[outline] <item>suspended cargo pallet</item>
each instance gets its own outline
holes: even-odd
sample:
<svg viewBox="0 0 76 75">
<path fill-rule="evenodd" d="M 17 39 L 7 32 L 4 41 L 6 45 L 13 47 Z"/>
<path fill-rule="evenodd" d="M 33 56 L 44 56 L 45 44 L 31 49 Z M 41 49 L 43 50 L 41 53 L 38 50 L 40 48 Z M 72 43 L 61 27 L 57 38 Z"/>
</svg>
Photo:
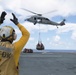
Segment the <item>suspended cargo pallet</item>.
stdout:
<svg viewBox="0 0 76 75">
<path fill-rule="evenodd" d="M 44 45 L 43 44 L 38 42 L 37 46 L 36 44 L 36 49 L 39 50 L 44 50 Z"/>
<path fill-rule="evenodd" d="M 42 42 L 41 37 L 40 26 L 39 27 L 39 37 L 38 42 L 36 46 L 36 49 L 39 50 L 44 50 L 45 47 L 44 46 Z"/>
</svg>

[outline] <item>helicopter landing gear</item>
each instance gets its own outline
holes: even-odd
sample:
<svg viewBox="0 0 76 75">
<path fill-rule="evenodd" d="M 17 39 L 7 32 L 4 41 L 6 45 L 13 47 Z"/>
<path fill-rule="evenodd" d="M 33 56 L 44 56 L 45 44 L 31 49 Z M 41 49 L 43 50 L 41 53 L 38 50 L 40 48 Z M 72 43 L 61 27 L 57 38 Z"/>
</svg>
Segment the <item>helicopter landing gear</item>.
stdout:
<svg viewBox="0 0 76 75">
<path fill-rule="evenodd" d="M 37 22 L 34 22 L 34 24 L 35 26 Z"/>
</svg>

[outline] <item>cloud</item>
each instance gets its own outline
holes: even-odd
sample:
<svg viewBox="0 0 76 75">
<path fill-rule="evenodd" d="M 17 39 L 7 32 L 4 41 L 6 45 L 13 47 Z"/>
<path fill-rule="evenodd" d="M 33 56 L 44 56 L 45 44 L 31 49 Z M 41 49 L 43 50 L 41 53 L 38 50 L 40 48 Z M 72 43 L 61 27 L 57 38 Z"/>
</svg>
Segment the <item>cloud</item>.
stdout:
<svg viewBox="0 0 76 75">
<path fill-rule="evenodd" d="M 8 10 L 13 10 L 11 11 L 18 13 L 16 14 L 21 14 L 21 15 L 26 13 L 27 15 L 27 11 L 22 12 L 24 11 L 20 8 L 23 8 L 33 11 L 37 13 L 44 13 L 49 12 L 53 10 L 57 10 L 56 13 L 52 14 L 54 13 L 50 14 L 52 13 L 49 13 L 50 17 L 51 15 L 54 16 L 59 15 L 63 16 L 67 16 L 71 14 L 72 15 L 76 15 L 76 11 L 75 8 L 76 4 L 76 0 L 30 0 L 32 1 L 26 0 L 16 0 L 10 1 L 12 0 L 4 1 L 6 0 L 1 0 L 0 5 L 0 9 L 1 7 L 0 11 L 1 10 L 5 9 Z M 28 13 L 28 15 L 30 14 L 32 13 Z"/>
<path fill-rule="evenodd" d="M 16 10 L 17 12 L 16 7 L 17 9 L 21 7 L 21 0 L 17 1 L 19 0 L 12 0 L 14 1 L 8 0 L 9 1 L 2 0 L 0 3 L 3 8 L 6 9 L 14 10 L 15 11 Z"/>
<path fill-rule="evenodd" d="M 76 42 L 76 31 L 73 31 L 72 34 L 71 38 Z"/>
<path fill-rule="evenodd" d="M 75 31 L 76 29 L 76 24 L 74 23 L 66 23 L 66 25 L 61 27 L 59 27 L 58 31 L 57 29 L 57 34 L 65 33 L 71 31 Z"/>
<path fill-rule="evenodd" d="M 61 37 L 59 35 L 55 35 L 57 36 L 54 36 L 52 41 L 52 45 L 57 46 L 59 46 L 65 44 L 61 41 Z M 50 42 L 50 44 L 51 44 L 51 43 Z"/>
<path fill-rule="evenodd" d="M 47 33 L 49 31 L 56 30 L 58 28 L 55 26 L 50 25 L 38 24 L 34 25 L 33 23 L 29 22 L 24 21 L 26 22 L 22 23 L 22 25 L 26 27 L 29 31 L 30 33 L 34 33 L 36 31 L 34 30 L 39 31 L 43 33 Z"/>
<path fill-rule="evenodd" d="M 60 40 L 60 36 L 56 35 L 54 38 L 54 41 L 57 42 Z"/>
<path fill-rule="evenodd" d="M 76 24 L 74 23 L 65 23 L 67 24 L 63 26 L 59 26 L 58 30 L 57 27 L 52 25 L 43 25 L 39 24 L 41 25 L 37 24 L 38 25 L 33 25 L 33 23 L 25 22 L 21 25 L 23 25 L 31 32 L 33 32 L 35 30 L 40 30 L 42 32 L 48 32 L 54 30 L 56 30 L 56 34 L 60 34 L 65 33 L 72 31 L 76 31 Z"/>
<path fill-rule="evenodd" d="M 62 3 L 59 2 L 58 4 L 60 5 L 58 11 L 59 9 L 58 13 L 63 16 L 76 15 L 75 4 L 76 6 L 76 0 L 71 1 L 73 0 L 62 0 Z"/>
<path fill-rule="evenodd" d="M 22 8 L 28 9 L 29 10 L 33 11 L 37 13 L 38 12 L 39 13 L 40 12 L 40 13 L 45 13 L 53 10 L 57 10 L 57 12 L 51 15 L 56 16 L 57 15 L 67 16 L 71 14 L 71 15 L 75 15 L 76 14 L 75 5 L 76 5 L 76 0 L 47 0 L 47 1 L 44 1 L 44 0 L 31 0 L 30 2 L 29 0 L 24 0 L 21 3 L 22 4 Z M 51 14 L 50 12 L 49 14 Z M 30 4 L 28 5 L 28 4 Z M 42 10 L 42 9 L 44 9 Z M 30 6 L 29 6 L 30 5 Z"/>
<path fill-rule="evenodd" d="M 63 41 L 61 37 L 58 35 L 53 36 L 49 41 L 49 45 L 51 45 L 49 47 L 53 49 L 67 49 L 71 48 L 70 44 L 68 43 L 65 42 L 67 41 Z"/>
<path fill-rule="evenodd" d="M 28 39 L 31 41 L 34 41 L 34 38 L 32 37 Z"/>
</svg>

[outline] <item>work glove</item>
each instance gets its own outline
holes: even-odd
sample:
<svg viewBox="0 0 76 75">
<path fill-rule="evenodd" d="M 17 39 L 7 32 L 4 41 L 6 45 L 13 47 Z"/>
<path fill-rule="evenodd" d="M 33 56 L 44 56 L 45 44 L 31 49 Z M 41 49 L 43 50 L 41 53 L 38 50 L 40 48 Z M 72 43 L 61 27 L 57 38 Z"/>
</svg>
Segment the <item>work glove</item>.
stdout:
<svg viewBox="0 0 76 75">
<path fill-rule="evenodd" d="M 5 19 L 5 15 L 8 14 L 4 11 L 1 13 L 0 21 L 1 25 Z"/>
<path fill-rule="evenodd" d="M 18 20 L 14 14 L 15 13 L 12 13 L 13 17 L 13 19 L 9 19 L 16 25 L 19 23 Z"/>
</svg>

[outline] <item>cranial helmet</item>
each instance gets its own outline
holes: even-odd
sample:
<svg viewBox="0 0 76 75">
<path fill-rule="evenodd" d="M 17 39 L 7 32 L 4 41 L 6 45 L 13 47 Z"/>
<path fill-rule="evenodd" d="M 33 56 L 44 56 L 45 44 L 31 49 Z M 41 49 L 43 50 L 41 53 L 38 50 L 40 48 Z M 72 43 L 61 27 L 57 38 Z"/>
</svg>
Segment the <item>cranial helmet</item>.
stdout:
<svg viewBox="0 0 76 75">
<path fill-rule="evenodd" d="M 0 39 L 3 40 L 11 40 L 9 41 L 14 40 L 17 38 L 14 38 L 15 32 L 15 30 L 10 26 L 5 26 L 1 28 L 0 31 Z"/>
</svg>

